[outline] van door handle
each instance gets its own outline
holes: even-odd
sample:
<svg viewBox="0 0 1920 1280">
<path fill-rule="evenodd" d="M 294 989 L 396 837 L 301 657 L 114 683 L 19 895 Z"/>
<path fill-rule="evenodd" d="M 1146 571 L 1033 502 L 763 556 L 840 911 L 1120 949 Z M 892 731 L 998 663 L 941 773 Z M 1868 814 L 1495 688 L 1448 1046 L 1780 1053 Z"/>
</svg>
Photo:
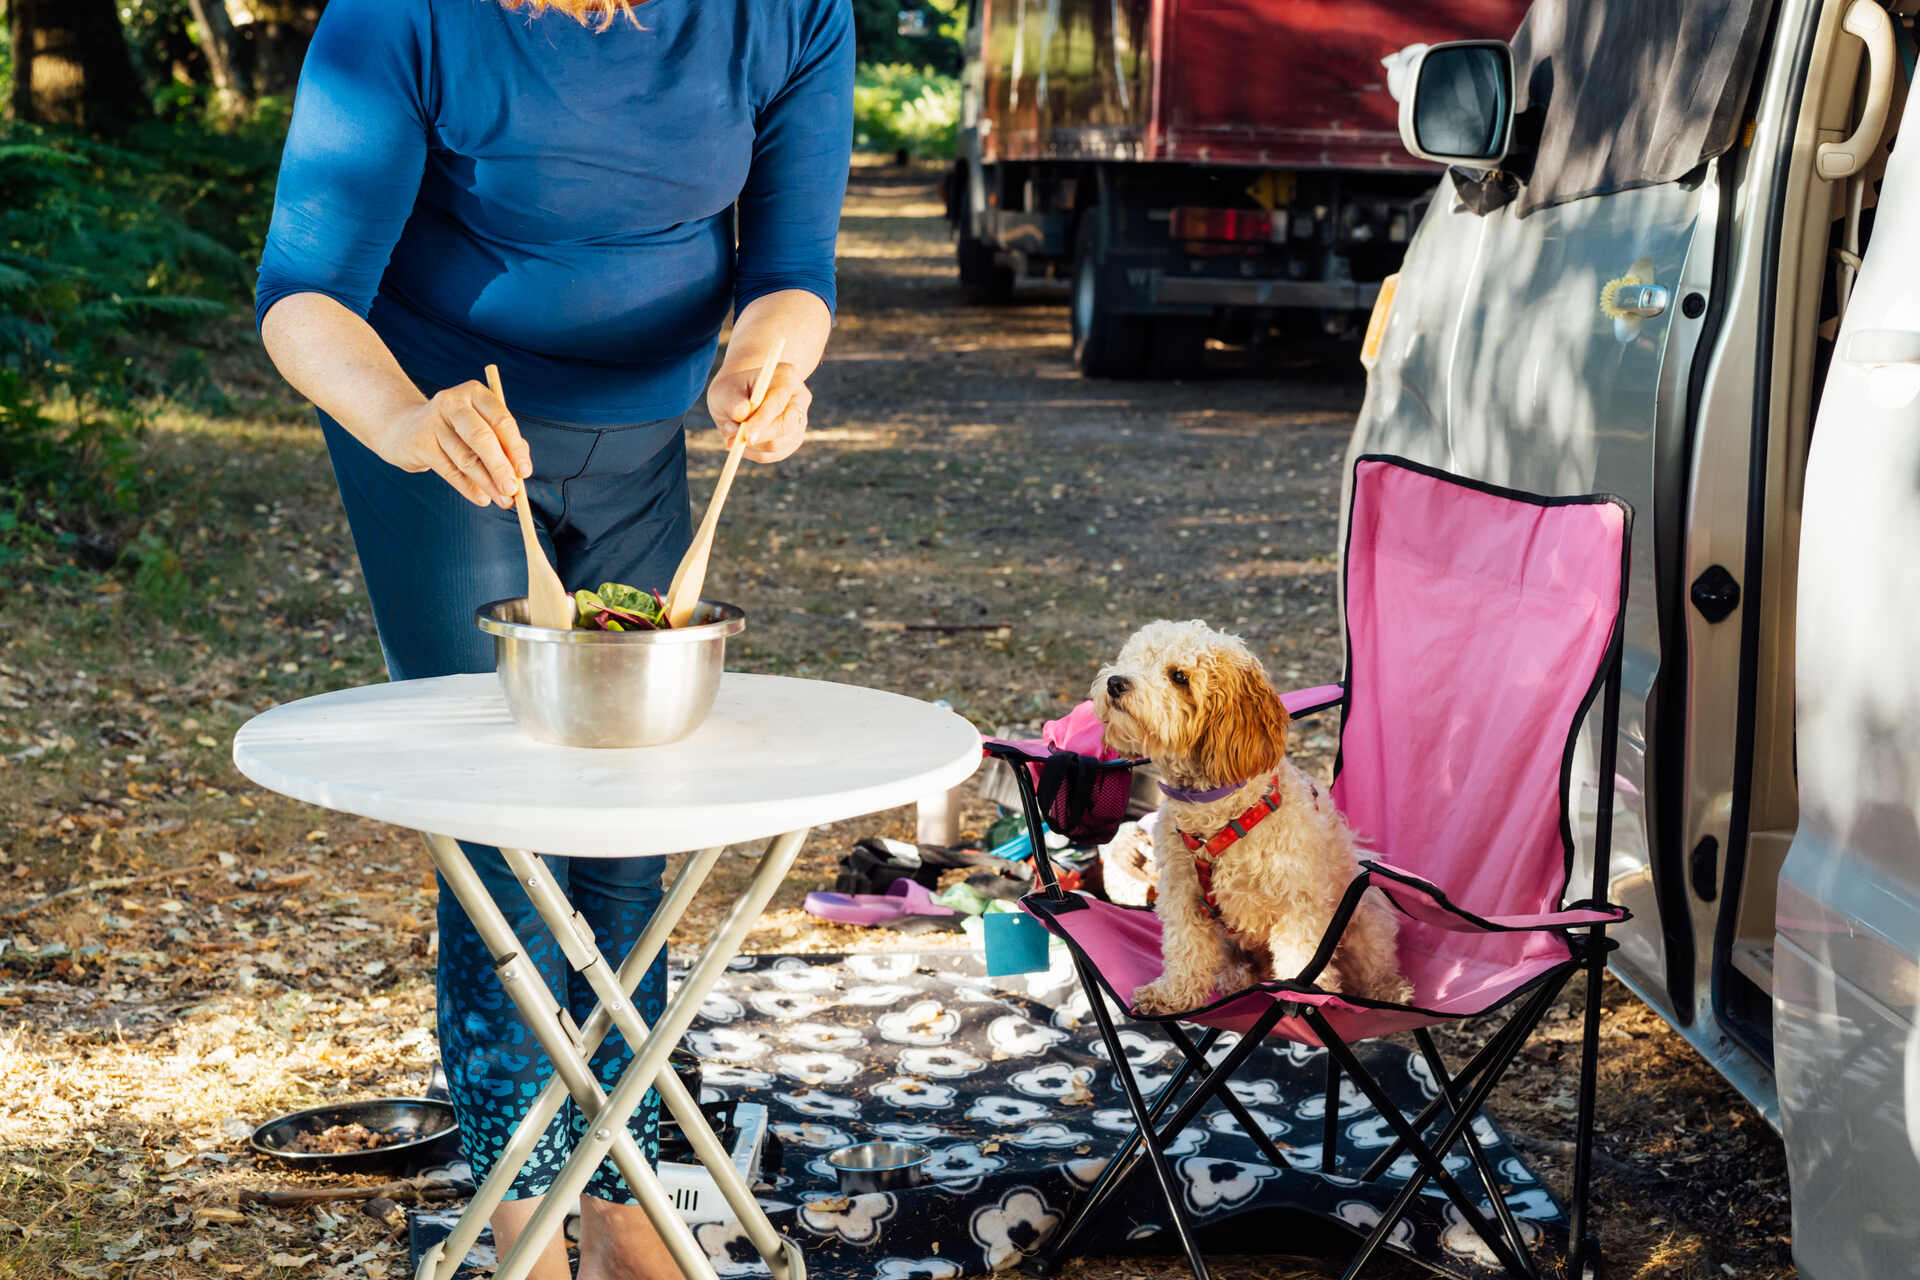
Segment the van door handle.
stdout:
<svg viewBox="0 0 1920 1280">
<path fill-rule="evenodd" d="M 1670 302 L 1670 292 L 1666 287 L 1655 284 L 1630 284 L 1619 287 L 1612 296 L 1614 310 L 1618 313 L 1643 319 L 1656 317 L 1666 310 Z"/>
<path fill-rule="evenodd" d="M 1904 330 L 1879 329 L 1858 331 L 1851 335 L 1846 345 L 1845 358 L 1851 364 L 1866 366 L 1882 366 L 1902 364 L 1920 364 L 1920 332 Z"/>
<path fill-rule="evenodd" d="M 1865 44 L 1868 67 L 1868 89 L 1860 121 L 1853 134 L 1842 142 L 1820 144 L 1816 153 L 1816 171 L 1821 178 L 1835 180 L 1851 177 L 1865 166 L 1881 139 L 1890 105 L 1896 53 L 1893 28 L 1887 12 L 1872 0 L 1854 0 L 1843 18 L 1842 28 Z"/>
</svg>

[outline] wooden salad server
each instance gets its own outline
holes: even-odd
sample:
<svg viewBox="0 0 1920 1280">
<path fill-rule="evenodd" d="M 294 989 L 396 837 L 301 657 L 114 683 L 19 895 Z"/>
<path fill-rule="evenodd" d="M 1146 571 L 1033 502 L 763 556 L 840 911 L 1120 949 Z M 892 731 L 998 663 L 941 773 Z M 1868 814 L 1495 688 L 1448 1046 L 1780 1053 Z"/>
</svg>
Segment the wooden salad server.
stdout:
<svg viewBox="0 0 1920 1280">
<path fill-rule="evenodd" d="M 528 597 L 528 621 L 535 626 L 564 630 L 572 630 L 575 614 L 574 601 L 561 582 L 537 537 L 523 480 L 516 490 L 514 503 L 524 544 L 527 563 Z M 487 364 L 486 374 L 489 387 L 504 406 L 505 398 L 497 365 Z"/>
<path fill-rule="evenodd" d="M 719 516 L 742 458 L 748 437 L 742 423 L 735 435 L 705 516 L 673 578 L 666 600 L 666 611 L 670 627 L 682 627 L 689 623 L 701 597 Z M 784 350 L 785 338 L 777 341 L 763 364 L 752 390 L 749 416 L 760 407 Z"/>
</svg>

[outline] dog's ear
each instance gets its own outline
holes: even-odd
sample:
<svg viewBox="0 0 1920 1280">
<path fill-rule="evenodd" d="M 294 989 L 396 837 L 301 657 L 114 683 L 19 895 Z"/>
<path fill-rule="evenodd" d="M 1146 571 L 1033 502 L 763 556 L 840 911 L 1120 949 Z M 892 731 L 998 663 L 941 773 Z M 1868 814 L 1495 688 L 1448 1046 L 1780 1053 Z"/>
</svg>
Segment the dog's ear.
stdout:
<svg viewBox="0 0 1920 1280">
<path fill-rule="evenodd" d="M 1231 652 L 1212 652 L 1199 664 L 1205 677 L 1201 706 L 1203 730 L 1196 754 L 1209 783 L 1224 783 L 1252 778 L 1277 768 L 1284 756 L 1290 716 L 1258 664 L 1248 656 Z"/>
</svg>

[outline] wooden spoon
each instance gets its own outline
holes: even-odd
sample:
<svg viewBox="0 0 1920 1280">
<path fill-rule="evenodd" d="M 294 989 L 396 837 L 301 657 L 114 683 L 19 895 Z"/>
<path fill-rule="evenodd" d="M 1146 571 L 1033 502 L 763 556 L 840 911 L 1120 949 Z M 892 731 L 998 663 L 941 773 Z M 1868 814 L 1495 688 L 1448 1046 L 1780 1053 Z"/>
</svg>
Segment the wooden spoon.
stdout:
<svg viewBox="0 0 1920 1280">
<path fill-rule="evenodd" d="M 572 629 L 575 613 L 574 603 L 548 559 L 535 531 L 523 480 L 516 489 L 514 503 L 522 535 L 527 562 L 528 598 L 528 621 L 535 626 L 564 630 Z M 505 398 L 497 365 L 487 364 L 486 374 L 489 387 L 504 406 Z"/>
<path fill-rule="evenodd" d="M 666 611 L 670 627 L 681 627 L 688 624 L 701 597 L 719 515 L 739 466 L 747 439 L 746 427 L 742 424 L 736 433 L 705 516 L 671 583 L 666 602 Z M 786 344 L 783 337 L 776 342 L 760 370 L 751 394 L 749 416 L 760 407 Z"/>
</svg>

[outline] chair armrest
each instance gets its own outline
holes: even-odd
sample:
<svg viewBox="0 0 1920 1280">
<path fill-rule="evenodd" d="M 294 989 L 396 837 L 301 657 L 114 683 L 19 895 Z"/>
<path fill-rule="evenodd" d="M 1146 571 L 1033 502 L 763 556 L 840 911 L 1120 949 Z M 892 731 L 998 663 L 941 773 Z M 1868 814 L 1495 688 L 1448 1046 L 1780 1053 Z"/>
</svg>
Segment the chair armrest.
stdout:
<svg viewBox="0 0 1920 1280">
<path fill-rule="evenodd" d="M 1377 888 L 1398 911 L 1412 919 L 1450 932 L 1477 933 L 1586 929 L 1621 922 L 1631 917 L 1625 908 L 1610 904 L 1597 908 L 1582 905 L 1550 913 L 1481 917 L 1451 903 L 1441 889 L 1428 880 L 1363 858 L 1360 873 L 1350 882 L 1325 931 L 1314 956 L 1296 978 L 1298 982 L 1313 983 L 1332 960 L 1335 949 L 1367 889 Z"/>
<path fill-rule="evenodd" d="M 1418 876 L 1365 859 L 1360 880 L 1380 890 L 1403 914 L 1435 927 L 1455 932 L 1477 933 L 1579 929 L 1619 923 L 1630 918 L 1630 912 L 1612 903 L 1596 907 L 1584 904 L 1549 912 L 1509 915 L 1479 916 L 1451 902 L 1440 887 Z"/>
<path fill-rule="evenodd" d="M 1334 683 L 1311 688 L 1289 691 L 1280 696 L 1290 718 L 1296 719 L 1313 715 L 1338 705 L 1346 695 L 1344 683 Z"/>
</svg>

